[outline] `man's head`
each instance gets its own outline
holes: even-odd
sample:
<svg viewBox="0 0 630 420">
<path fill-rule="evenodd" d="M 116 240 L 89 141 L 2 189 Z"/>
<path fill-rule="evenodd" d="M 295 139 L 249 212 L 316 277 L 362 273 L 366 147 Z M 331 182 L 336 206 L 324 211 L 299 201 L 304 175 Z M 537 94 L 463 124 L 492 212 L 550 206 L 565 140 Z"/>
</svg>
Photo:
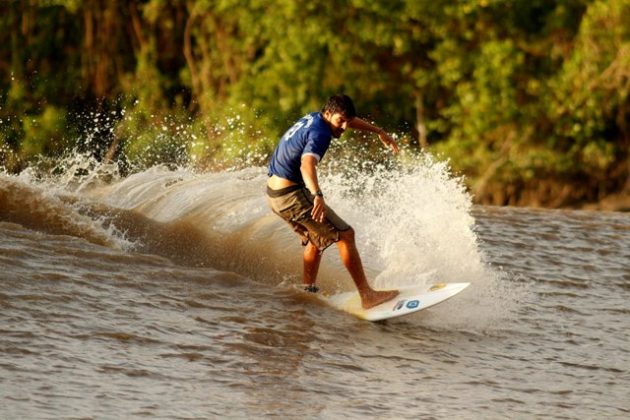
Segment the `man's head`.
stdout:
<svg viewBox="0 0 630 420">
<path fill-rule="evenodd" d="M 356 116 L 356 110 L 352 99 L 346 95 L 340 94 L 330 97 L 322 109 L 322 113 L 325 119 L 328 123 L 332 131 L 335 138 L 339 138 L 347 128 L 347 124 Z"/>
</svg>

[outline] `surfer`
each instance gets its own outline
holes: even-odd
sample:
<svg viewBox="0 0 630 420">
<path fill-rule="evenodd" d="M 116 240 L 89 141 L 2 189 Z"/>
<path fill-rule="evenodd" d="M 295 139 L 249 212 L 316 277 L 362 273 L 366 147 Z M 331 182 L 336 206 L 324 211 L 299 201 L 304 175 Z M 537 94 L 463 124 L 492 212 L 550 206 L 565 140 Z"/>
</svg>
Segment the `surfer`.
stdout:
<svg viewBox="0 0 630 420">
<path fill-rule="evenodd" d="M 356 116 L 356 111 L 352 99 L 345 95 L 335 95 L 328 100 L 321 111 L 309 113 L 294 124 L 282 137 L 270 160 L 269 167 L 267 189 L 268 201 L 272 210 L 288 223 L 300 237 L 304 248 L 304 261 L 303 281 L 306 291 L 317 292 L 315 284 L 323 251 L 332 244 L 336 243 L 342 262 L 350 274 L 360 294 L 363 308 L 368 309 L 394 298 L 399 292 L 395 290 L 379 291 L 372 289 L 367 280 L 355 241 L 354 230 L 329 207 L 325 204 L 324 196 L 318 181 L 317 166 L 327 150 L 333 137 L 338 139 L 348 127 L 377 134 L 383 145 L 396 153 L 400 150 L 393 138 L 380 128 Z"/>
</svg>

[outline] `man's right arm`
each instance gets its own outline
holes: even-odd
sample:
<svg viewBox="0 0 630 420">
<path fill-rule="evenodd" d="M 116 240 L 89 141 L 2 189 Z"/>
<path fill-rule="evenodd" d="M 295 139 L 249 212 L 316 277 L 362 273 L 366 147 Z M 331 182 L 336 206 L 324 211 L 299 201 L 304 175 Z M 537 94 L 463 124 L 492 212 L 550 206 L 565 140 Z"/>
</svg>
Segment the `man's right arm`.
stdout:
<svg viewBox="0 0 630 420">
<path fill-rule="evenodd" d="M 319 162 L 315 156 L 309 155 L 304 155 L 301 160 L 300 170 L 306 186 L 313 195 L 315 195 L 314 202 L 314 206 L 311 215 L 314 220 L 321 223 L 324 219 L 325 215 L 325 205 L 323 197 L 315 194 L 319 191 L 321 191 L 319 186 L 316 167 Z"/>
</svg>

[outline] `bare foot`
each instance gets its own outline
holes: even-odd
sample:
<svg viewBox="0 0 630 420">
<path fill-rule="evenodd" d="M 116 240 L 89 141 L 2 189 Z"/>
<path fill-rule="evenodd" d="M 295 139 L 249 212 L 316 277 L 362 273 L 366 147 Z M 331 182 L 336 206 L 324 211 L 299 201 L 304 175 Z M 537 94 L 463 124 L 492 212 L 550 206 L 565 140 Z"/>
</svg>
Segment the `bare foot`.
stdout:
<svg viewBox="0 0 630 420">
<path fill-rule="evenodd" d="M 396 290 L 384 291 L 379 291 L 373 290 L 368 292 L 361 296 L 362 302 L 362 307 L 365 309 L 369 309 L 383 303 L 388 301 L 396 297 L 400 292 Z"/>
</svg>

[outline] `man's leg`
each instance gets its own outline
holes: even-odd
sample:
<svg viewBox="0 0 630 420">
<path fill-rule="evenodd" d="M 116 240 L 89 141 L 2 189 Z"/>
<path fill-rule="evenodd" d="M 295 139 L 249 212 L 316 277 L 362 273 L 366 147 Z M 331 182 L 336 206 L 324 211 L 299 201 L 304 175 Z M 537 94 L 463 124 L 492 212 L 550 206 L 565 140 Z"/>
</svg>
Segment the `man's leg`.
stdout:
<svg viewBox="0 0 630 420">
<path fill-rule="evenodd" d="M 322 254 L 317 247 L 310 242 L 308 242 L 304 250 L 304 273 L 303 282 L 305 286 L 314 286 L 316 281 L 319 268 L 321 260 Z"/>
<path fill-rule="evenodd" d="M 355 241 L 354 232 L 352 228 L 348 230 L 340 232 L 339 239 L 337 245 L 342 262 L 349 272 L 357 288 L 362 300 L 362 305 L 364 309 L 368 309 L 382 303 L 394 298 L 399 292 L 395 290 L 389 291 L 376 291 L 370 287 L 366 277 Z"/>
</svg>

